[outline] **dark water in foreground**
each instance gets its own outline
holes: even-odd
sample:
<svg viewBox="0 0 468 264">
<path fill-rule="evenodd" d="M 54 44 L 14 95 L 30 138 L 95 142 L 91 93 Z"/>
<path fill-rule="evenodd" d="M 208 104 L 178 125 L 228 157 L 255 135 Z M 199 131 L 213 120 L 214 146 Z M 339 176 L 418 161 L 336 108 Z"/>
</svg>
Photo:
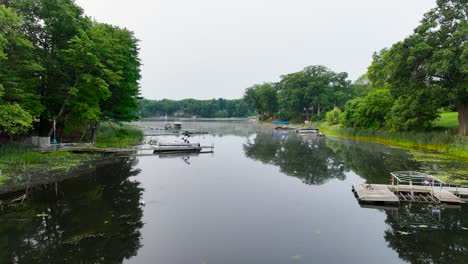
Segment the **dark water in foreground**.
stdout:
<svg viewBox="0 0 468 264">
<path fill-rule="evenodd" d="M 438 168 L 444 164 L 416 161 L 410 152 L 376 144 L 330 138 L 301 137 L 294 135 L 286 137 L 274 133 L 271 128 L 238 123 L 185 123 L 184 126 L 201 127 L 210 130 L 213 134 L 191 138 L 205 145 L 215 144 L 215 153 L 176 157 L 163 156 L 120 158 L 99 167 L 92 173 L 54 185 L 32 190 L 24 205 L 5 209 L 0 214 L 0 263 L 217 263 L 455 263 L 468 263 L 468 208 L 447 208 L 432 206 L 403 205 L 398 208 L 362 208 L 350 192 L 352 183 L 386 183 L 390 172 L 398 170 L 420 170 L 427 167 Z M 467 168 L 467 164 L 453 161 L 453 166 Z M 141 123 L 147 127 L 161 126 L 157 123 Z"/>
</svg>

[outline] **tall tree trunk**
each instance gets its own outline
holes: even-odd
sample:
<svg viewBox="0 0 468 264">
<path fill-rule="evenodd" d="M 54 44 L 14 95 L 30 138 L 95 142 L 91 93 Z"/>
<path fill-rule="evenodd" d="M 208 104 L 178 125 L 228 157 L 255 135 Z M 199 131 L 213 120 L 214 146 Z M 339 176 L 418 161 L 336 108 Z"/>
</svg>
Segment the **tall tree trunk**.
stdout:
<svg viewBox="0 0 468 264">
<path fill-rule="evenodd" d="M 460 101 L 457 105 L 458 116 L 459 124 L 459 135 L 462 136 L 467 136 L 468 132 L 468 103 L 466 102 Z"/>
<path fill-rule="evenodd" d="M 48 117 L 44 115 L 42 115 L 40 116 L 39 127 L 39 136 L 41 137 L 45 137 L 50 136 L 49 133 L 49 131 L 51 124 Z"/>
</svg>

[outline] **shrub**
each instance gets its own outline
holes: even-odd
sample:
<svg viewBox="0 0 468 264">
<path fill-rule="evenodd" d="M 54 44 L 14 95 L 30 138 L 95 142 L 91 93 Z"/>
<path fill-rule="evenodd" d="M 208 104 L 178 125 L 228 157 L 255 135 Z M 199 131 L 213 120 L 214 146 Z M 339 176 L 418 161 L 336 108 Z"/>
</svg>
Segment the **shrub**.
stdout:
<svg viewBox="0 0 468 264">
<path fill-rule="evenodd" d="M 326 113 L 326 114 L 325 118 L 329 125 L 335 125 L 339 123 L 340 121 L 340 117 L 342 113 L 340 109 L 336 107 L 334 107 L 334 109 Z"/>
</svg>

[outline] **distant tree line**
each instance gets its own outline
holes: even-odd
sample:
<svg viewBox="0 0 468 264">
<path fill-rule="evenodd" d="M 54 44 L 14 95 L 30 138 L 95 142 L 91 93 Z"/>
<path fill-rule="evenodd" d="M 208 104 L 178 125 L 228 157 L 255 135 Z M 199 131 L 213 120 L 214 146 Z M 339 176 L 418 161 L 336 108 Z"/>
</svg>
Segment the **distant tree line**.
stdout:
<svg viewBox="0 0 468 264">
<path fill-rule="evenodd" d="M 425 14 L 420 24 L 409 37 L 395 44 L 391 48 L 382 50 L 373 55 L 373 61 L 366 73 L 353 83 L 347 80 L 347 73 L 336 73 L 322 66 L 310 66 L 299 72 L 284 75 L 279 82 L 256 85 L 246 89 L 244 97 L 245 101 L 254 106 L 257 113 L 264 119 L 271 118 L 305 120 L 326 118 L 329 123 L 365 129 L 383 129 L 393 131 L 419 131 L 429 129 L 439 116 L 441 109 L 452 109 L 458 111 L 459 125 L 459 135 L 468 135 L 468 24 L 467 20 L 468 8 L 466 0 L 437 0 L 437 6 Z"/>
<path fill-rule="evenodd" d="M 0 0 L 0 134 L 9 135 L 32 133 L 50 137 L 53 121 L 55 119 L 57 129 L 63 133 L 78 134 L 82 137 L 88 137 L 92 135 L 101 121 L 113 120 L 120 121 L 129 121 L 137 118 L 140 72 L 140 66 L 138 42 L 132 31 L 107 24 L 97 22 L 83 15 L 83 10 L 71 0 Z"/>
<path fill-rule="evenodd" d="M 204 100 L 187 99 L 181 100 L 170 100 L 166 99 L 162 100 L 150 100 L 144 99 L 140 101 L 140 113 L 142 117 L 159 117 L 163 116 L 192 117 L 194 116 L 206 118 L 212 118 L 247 117 L 251 115 L 255 115 L 253 108 L 249 107 L 249 105 L 241 99 L 230 100 L 219 98 L 220 99 Z"/>
</svg>

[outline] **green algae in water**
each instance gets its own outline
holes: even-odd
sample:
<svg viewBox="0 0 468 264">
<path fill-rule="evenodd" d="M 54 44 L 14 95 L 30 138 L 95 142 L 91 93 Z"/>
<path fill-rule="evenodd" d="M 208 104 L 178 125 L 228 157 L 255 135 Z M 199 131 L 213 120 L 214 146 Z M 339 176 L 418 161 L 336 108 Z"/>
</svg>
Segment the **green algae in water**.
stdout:
<svg viewBox="0 0 468 264">
<path fill-rule="evenodd" d="M 465 162 L 464 159 L 454 158 L 455 157 L 440 154 L 419 152 L 417 151 L 411 151 L 414 160 L 420 164 L 420 170 L 426 173 L 434 176 L 450 184 L 461 186 L 468 186 L 468 162 Z"/>
</svg>

